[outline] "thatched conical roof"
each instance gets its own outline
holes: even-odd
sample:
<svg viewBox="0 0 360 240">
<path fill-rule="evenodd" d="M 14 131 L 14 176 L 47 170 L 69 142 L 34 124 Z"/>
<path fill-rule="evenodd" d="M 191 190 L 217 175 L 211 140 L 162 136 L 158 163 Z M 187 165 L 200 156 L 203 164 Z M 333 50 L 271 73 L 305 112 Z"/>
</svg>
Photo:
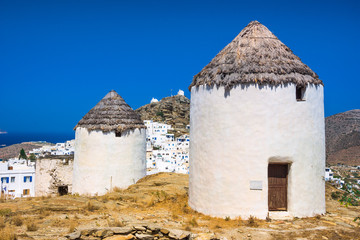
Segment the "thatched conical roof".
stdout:
<svg viewBox="0 0 360 240">
<path fill-rule="evenodd" d="M 206 85 L 211 85 L 223 86 L 227 89 L 231 89 L 235 85 L 241 83 L 265 83 L 275 85 L 291 82 L 303 86 L 308 83 L 319 84 L 323 84 L 316 74 L 306 65 L 285 45 L 271 32 L 263 25 L 257 21 L 252 21 L 240 32 L 238 36 L 216 55 L 208 65 L 203 68 L 201 72 L 195 75 L 189 89 L 193 86 Z"/>
<path fill-rule="evenodd" d="M 128 129 L 145 128 L 145 126 L 139 115 L 129 106 L 119 94 L 112 90 L 79 121 L 74 130 L 78 127 L 86 128 L 89 130 L 100 130 L 104 132 L 114 131 L 120 133 Z"/>
</svg>

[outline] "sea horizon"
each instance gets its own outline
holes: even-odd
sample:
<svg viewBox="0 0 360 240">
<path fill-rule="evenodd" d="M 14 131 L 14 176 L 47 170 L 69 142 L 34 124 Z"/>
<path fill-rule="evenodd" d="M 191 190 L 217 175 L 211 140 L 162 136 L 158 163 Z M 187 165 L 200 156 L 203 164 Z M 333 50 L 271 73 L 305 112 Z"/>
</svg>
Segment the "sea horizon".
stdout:
<svg viewBox="0 0 360 240">
<path fill-rule="evenodd" d="M 57 133 L 36 133 L 8 132 L 4 134 L 0 134 L 0 148 L 6 147 L 15 144 L 17 144 L 25 142 L 41 142 L 56 143 L 60 143 L 65 142 L 69 140 L 75 139 L 75 132 Z"/>
</svg>

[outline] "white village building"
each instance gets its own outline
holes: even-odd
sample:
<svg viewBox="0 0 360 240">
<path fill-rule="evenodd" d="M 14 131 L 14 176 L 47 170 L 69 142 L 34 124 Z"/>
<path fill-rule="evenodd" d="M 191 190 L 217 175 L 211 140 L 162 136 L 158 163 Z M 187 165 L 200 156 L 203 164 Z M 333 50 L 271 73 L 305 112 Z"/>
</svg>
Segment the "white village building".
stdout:
<svg viewBox="0 0 360 240">
<path fill-rule="evenodd" d="M 144 120 L 144 123 L 147 128 L 146 132 L 147 140 L 147 152 L 146 156 L 147 164 L 147 174 L 153 174 L 159 172 L 172 172 L 188 174 L 189 172 L 189 136 L 187 135 L 179 136 L 181 137 L 175 139 L 173 134 L 169 134 L 167 130 L 172 130 L 171 125 L 155 122 L 151 120 Z"/>
<path fill-rule="evenodd" d="M 110 91 L 103 99 L 82 118 L 76 126 L 74 166 L 73 169 L 73 181 L 72 192 L 82 194 L 103 194 L 115 187 L 125 188 L 134 183 L 146 175 L 146 145 L 145 126 L 141 120 L 139 115 L 114 91 Z"/>
<path fill-rule="evenodd" d="M 190 118 L 190 136 L 191 140 L 190 153 L 189 204 L 194 210 L 208 215 L 222 217 L 239 217 L 246 219 L 252 216 L 262 219 L 276 215 L 275 213 L 296 217 L 307 217 L 325 213 L 325 183 L 324 179 L 325 159 L 324 109 L 323 96 L 323 84 L 316 74 L 306 65 L 268 29 L 257 21 L 253 21 L 229 44 L 199 73 L 195 76 L 189 88 L 191 92 Z"/>
<path fill-rule="evenodd" d="M 25 197 L 34 197 L 35 195 L 34 185 L 35 179 L 35 168 L 34 163 L 23 159 L 8 159 L 10 160 L 0 162 L 0 168 L 1 190 L 1 197 L 8 197 L 12 198 Z"/>
<path fill-rule="evenodd" d="M 325 181 L 332 181 L 334 179 L 332 170 L 329 168 L 325 168 Z"/>
<path fill-rule="evenodd" d="M 174 140 L 174 134 L 170 134 L 169 135 L 168 130 L 172 130 L 172 126 L 164 123 L 154 122 L 151 120 L 144 120 L 144 123 L 146 127 L 146 140 L 148 144 L 148 146 L 152 146 L 159 147 L 165 142 L 169 140 Z"/>
<path fill-rule="evenodd" d="M 34 154 L 34 155 L 39 157 L 43 157 L 47 155 L 56 155 L 60 156 L 67 155 L 74 155 L 74 150 L 75 140 L 70 140 L 63 143 L 57 143 L 54 145 L 45 145 L 40 148 L 29 151 L 29 154 Z"/>
</svg>

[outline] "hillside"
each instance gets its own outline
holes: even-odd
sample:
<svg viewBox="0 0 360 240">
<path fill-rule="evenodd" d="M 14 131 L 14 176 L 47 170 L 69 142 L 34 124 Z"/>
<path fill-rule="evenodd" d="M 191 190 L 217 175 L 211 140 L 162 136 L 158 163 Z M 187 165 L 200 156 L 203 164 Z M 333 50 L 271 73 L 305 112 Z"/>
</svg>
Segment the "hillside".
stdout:
<svg viewBox="0 0 360 240">
<path fill-rule="evenodd" d="M 322 216 L 301 219 L 293 218 L 286 220 L 261 220 L 255 219 L 249 220 L 221 218 L 213 218 L 196 212 L 188 206 L 188 175 L 171 173 L 162 173 L 144 177 L 137 183 L 124 190 L 117 189 L 103 196 L 96 196 L 92 197 L 75 195 L 52 196 L 2 201 L 0 212 L 0 220 L 3 224 L 0 230 L 0 239 L 14 239 L 3 237 L 7 235 L 16 234 L 18 240 L 39 239 L 58 239 L 67 240 L 63 237 L 71 231 L 76 236 L 76 229 L 82 237 L 77 236 L 72 239 L 163 239 L 192 239 L 196 240 L 245 239 L 261 240 L 306 239 L 342 239 L 347 240 L 360 238 L 359 224 L 353 220 L 360 214 L 360 207 L 342 205 L 331 197 L 332 192 L 340 191 L 329 185 L 326 186 L 326 201 L 327 213 Z M 173 233 L 194 233 L 193 237 L 171 237 L 169 231 Z M 154 236 L 139 234 L 134 234 L 137 230 Z M 110 237 L 115 233 L 124 235 Z"/>
<path fill-rule="evenodd" d="M 360 165 L 360 109 L 353 110 L 337 114 L 330 116 L 325 119 L 326 145 L 327 163 L 332 164 L 341 163 L 349 165 Z"/>
<path fill-rule="evenodd" d="M 14 144 L 6 147 L 0 148 L 0 159 L 7 159 L 15 157 L 18 157 L 20 150 L 23 148 L 27 154 L 30 150 L 31 150 L 42 147 L 44 145 L 51 145 L 50 143 L 38 142 L 22 142 L 24 143 Z"/>
<path fill-rule="evenodd" d="M 135 111 L 141 115 L 141 120 L 151 120 L 164 123 L 171 124 L 174 130 L 175 137 L 182 135 L 180 134 L 188 133 L 185 126 L 189 125 L 190 119 L 190 100 L 184 96 L 177 95 L 175 96 L 167 97 L 158 102 L 145 105 L 135 110 Z"/>
</svg>

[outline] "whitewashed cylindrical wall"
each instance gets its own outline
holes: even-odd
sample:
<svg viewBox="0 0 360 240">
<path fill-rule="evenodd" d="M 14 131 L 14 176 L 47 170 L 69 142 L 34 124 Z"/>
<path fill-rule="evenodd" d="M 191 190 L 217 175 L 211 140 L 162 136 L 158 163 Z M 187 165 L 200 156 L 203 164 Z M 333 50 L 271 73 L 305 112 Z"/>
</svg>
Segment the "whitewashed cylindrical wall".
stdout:
<svg viewBox="0 0 360 240">
<path fill-rule="evenodd" d="M 296 101 L 296 85 L 291 83 L 286 85 L 274 86 L 260 86 L 256 84 L 239 85 L 228 92 L 222 87 L 210 87 L 206 86 L 192 87 L 191 91 L 190 120 L 190 153 L 189 204 L 193 209 L 208 215 L 222 217 L 240 217 L 246 220 L 250 215 L 264 220 L 268 214 L 268 164 L 272 162 L 289 163 L 287 209 L 289 216 L 304 217 L 325 213 L 325 184 L 324 179 L 325 157 L 323 86 L 308 84 L 304 97 L 305 101 Z M 262 185 L 262 190 L 250 190 L 250 181 L 260 181 Z"/>
<path fill-rule="evenodd" d="M 84 128 L 78 127 L 76 130 L 73 180 L 73 193 L 86 194 L 92 195 L 97 194 L 101 195 L 104 194 L 114 187 L 126 188 L 130 185 L 135 183 L 140 179 L 146 175 L 146 144 L 145 129 L 128 130 L 122 133 L 120 137 L 116 137 L 114 132 L 105 133 L 99 130 L 93 131 L 89 131 Z"/>
</svg>

